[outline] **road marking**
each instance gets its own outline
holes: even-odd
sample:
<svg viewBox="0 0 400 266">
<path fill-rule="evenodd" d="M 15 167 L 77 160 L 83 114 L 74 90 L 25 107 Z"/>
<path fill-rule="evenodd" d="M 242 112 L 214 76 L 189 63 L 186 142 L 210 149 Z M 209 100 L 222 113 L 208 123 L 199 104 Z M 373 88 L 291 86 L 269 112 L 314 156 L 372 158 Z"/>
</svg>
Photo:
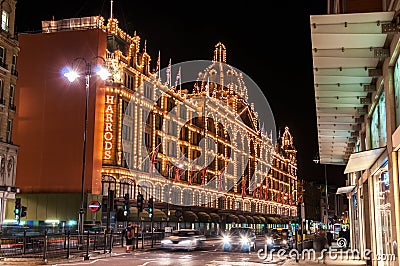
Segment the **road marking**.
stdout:
<svg viewBox="0 0 400 266">
<path fill-rule="evenodd" d="M 56 264 L 52 264 L 52 266 L 61 265 L 82 265 L 82 262 L 78 262 L 80 263 L 64 263 Z M 97 263 L 95 262 L 99 261 L 99 259 L 95 259 L 87 263 L 88 264 Z"/>
</svg>

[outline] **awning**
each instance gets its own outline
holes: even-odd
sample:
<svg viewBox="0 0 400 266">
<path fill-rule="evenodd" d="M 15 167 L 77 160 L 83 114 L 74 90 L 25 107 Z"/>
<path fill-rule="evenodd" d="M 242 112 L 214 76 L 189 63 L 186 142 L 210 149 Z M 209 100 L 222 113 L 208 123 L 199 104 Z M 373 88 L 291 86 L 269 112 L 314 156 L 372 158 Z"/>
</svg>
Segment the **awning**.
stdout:
<svg viewBox="0 0 400 266">
<path fill-rule="evenodd" d="M 245 224 L 247 224 L 247 220 L 245 216 L 241 215 L 237 215 L 237 216 L 239 219 L 240 223 Z"/>
<path fill-rule="evenodd" d="M 270 224 L 275 224 L 277 221 L 275 217 L 267 217 L 267 222 Z"/>
<path fill-rule="evenodd" d="M 208 213 L 204 212 L 198 212 L 197 214 L 199 221 L 199 222 L 208 223 L 212 221 L 211 217 Z"/>
<path fill-rule="evenodd" d="M 183 214 L 183 221 L 186 222 L 198 222 L 199 220 L 197 215 L 192 211 L 184 211 Z"/>
<path fill-rule="evenodd" d="M 313 65 L 314 85 L 320 164 L 346 165 L 350 155 L 348 151 L 354 149 L 360 129 L 363 120 L 363 115 L 367 116 L 370 95 L 376 92 L 375 84 L 380 72 L 374 74 L 374 70 L 380 70 L 383 58 L 378 55 L 380 49 L 385 47 L 386 39 L 391 33 L 382 32 L 382 24 L 391 22 L 395 16 L 394 10 L 389 12 L 373 12 L 338 14 L 310 15 L 311 46 Z"/>
<path fill-rule="evenodd" d="M 226 217 L 226 223 L 240 223 L 240 221 L 239 217 L 233 214 L 227 214 Z"/>
<path fill-rule="evenodd" d="M 344 174 L 360 171 L 365 170 L 370 168 L 383 152 L 386 148 L 387 147 L 382 147 L 365 151 L 364 151 L 351 154 L 345 169 Z"/>
<path fill-rule="evenodd" d="M 210 213 L 211 221 L 214 223 L 220 223 L 221 221 L 221 220 L 220 216 L 216 213 Z"/>
<path fill-rule="evenodd" d="M 257 216 L 252 216 L 253 220 L 254 220 L 254 224 L 261 224 L 262 223 L 261 219 Z"/>
<path fill-rule="evenodd" d="M 161 210 L 159 209 L 154 209 L 153 214 L 153 221 L 166 221 L 167 219 L 167 214 Z"/>
<path fill-rule="evenodd" d="M 176 210 L 170 210 L 170 214 L 169 219 L 170 222 L 177 222 L 182 221 L 182 217 L 177 217 L 176 214 Z"/>
<path fill-rule="evenodd" d="M 248 215 L 246 215 L 245 218 L 247 219 L 247 223 L 250 224 L 254 224 L 255 222 L 255 220 L 253 219 L 254 218 Z"/>
<path fill-rule="evenodd" d="M 148 212 L 145 210 L 139 213 L 139 218 L 138 215 L 138 211 L 137 207 L 131 207 L 130 210 L 129 216 L 129 220 L 136 222 L 141 221 L 147 221 L 145 222 L 151 221 L 151 217 L 150 219 Z"/>
<path fill-rule="evenodd" d="M 354 185 L 351 186 L 339 187 L 337 190 L 336 194 L 340 194 L 349 193 L 353 191 L 355 187 Z"/>
<path fill-rule="evenodd" d="M 256 216 L 260 219 L 260 223 L 266 223 L 266 221 L 265 217 L 261 216 Z"/>
</svg>

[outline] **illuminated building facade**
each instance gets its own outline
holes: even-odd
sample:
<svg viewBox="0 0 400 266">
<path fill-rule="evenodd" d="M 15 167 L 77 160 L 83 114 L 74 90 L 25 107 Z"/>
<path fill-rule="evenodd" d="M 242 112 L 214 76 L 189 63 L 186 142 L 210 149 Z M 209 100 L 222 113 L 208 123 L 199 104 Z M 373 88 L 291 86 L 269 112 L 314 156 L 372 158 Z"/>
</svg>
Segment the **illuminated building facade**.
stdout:
<svg viewBox="0 0 400 266">
<path fill-rule="evenodd" d="M 14 142 L 14 138 L 12 132 L 14 125 L 14 118 L 16 110 L 15 99 L 15 91 L 18 74 L 16 66 L 17 64 L 17 58 L 20 50 L 18 41 L 14 30 L 16 2 L 15 0 L 7 0 L 1 2 L 0 9 L 1 15 L 0 19 L 1 23 L 0 28 L 0 224 L 4 222 L 5 214 L 6 200 L 15 198 L 15 194 L 19 192 L 19 188 L 15 187 L 16 177 L 17 156 L 19 147 Z"/>
<path fill-rule="evenodd" d="M 199 74 L 192 87 L 183 89 L 181 85 L 173 86 L 170 77 L 167 83 L 161 81 L 159 72 L 150 71 L 150 56 L 146 51 L 146 45 L 141 46 L 139 35 L 130 36 L 121 30 L 116 19 L 109 19 L 105 25 L 102 17 L 43 22 L 43 33 L 20 36 L 25 48 L 23 69 L 27 75 L 19 84 L 19 102 L 24 105 L 16 132 L 21 142 L 27 145 L 21 153 L 20 174 L 21 196 L 37 208 L 61 210 L 66 197 L 77 206 L 80 177 L 79 170 L 82 165 L 80 154 L 82 148 L 81 135 L 84 123 L 80 121 L 84 104 L 82 100 L 83 85 L 68 85 L 58 73 L 52 72 L 40 73 L 40 79 L 34 79 L 29 62 L 37 59 L 35 48 L 45 46 L 42 53 L 48 53 L 40 61 L 43 66 L 60 69 L 73 59 L 79 57 L 91 58 L 96 56 L 104 58 L 113 75 L 106 82 L 98 81 L 92 77 L 89 98 L 88 146 L 86 161 L 85 195 L 87 202 L 94 200 L 102 201 L 114 190 L 116 199 L 117 220 L 124 220 L 120 208 L 126 193 L 131 199 L 130 220 L 151 221 L 145 210 L 138 215 L 135 200 L 139 191 L 144 196 L 145 202 L 151 197 L 155 199 L 154 222 L 160 227 L 171 226 L 200 227 L 205 231 L 225 229 L 235 224 L 248 224 L 259 230 L 266 225 L 286 224 L 297 215 L 297 172 L 296 151 L 288 127 L 275 144 L 258 122 L 258 116 L 248 99 L 247 90 L 241 73 L 226 64 L 226 47 L 219 42 L 216 46 L 211 64 Z M 64 212 L 50 211 L 56 217 L 49 217 L 39 213 L 28 213 L 27 220 L 43 220 L 53 218 L 62 221 L 75 220 L 78 207 Z M 28 142 L 37 131 L 42 133 L 39 143 L 33 144 Z M 56 126 L 60 115 L 59 108 L 63 108 L 63 124 Z M 53 149 L 51 142 L 61 145 L 62 149 Z M 87 221 L 91 221 L 92 215 L 87 211 L 85 215 Z M 102 215 L 93 216 L 93 221 L 101 221 Z M 21 119 L 29 113 L 32 120 Z M 45 94 L 51 86 L 53 92 Z M 50 48 L 57 46 L 59 51 Z M 45 123 L 47 131 L 42 129 Z"/>
</svg>

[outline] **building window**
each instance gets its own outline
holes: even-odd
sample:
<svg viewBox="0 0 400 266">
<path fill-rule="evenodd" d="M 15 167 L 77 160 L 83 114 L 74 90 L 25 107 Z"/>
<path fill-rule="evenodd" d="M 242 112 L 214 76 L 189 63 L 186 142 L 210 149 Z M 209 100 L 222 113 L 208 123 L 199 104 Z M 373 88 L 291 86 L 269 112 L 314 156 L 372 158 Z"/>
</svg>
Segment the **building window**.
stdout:
<svg viewBox="0 0 400 266">
<path fill-rule="evenodd" d="M 12 57 L 11 73 L 12 75 L 16 75 L 17 76 L 16 66 L 17 60 L 17 56 L 14 54 Z"/>
<path fill-rule="evenodd" d="M 131 128 L 129 126 L 125 125 L 123 125 L 122 128 L 122 139 L 124 140 L 128 140 L 128 141 L 130 140 L 131 132 Z"/>
<path fill-rule="evenodd" d="M 150 84 L 146 83 L 144 85 L 144 96 L 149 99 L 152 99 L 153 97 L 153 88 Z"/>
<path fill-rule="evenodd" d="M 12 133 L 12 127 L 13 121 L 12 119 L 8 119 L 7 126 L 6 137 L 6 141 L 9 143 L 11 143 Z"/>
<path fill-rule="evenodd" d="M 108 196 L 108 192 L 111 190 L 114 190 L 115 192 L 116 184 L 116 179 L 111 176 L 107 176 L 107 175 L 102 177 L 102 195 L 104 196 Z"/>
<path fill-rule="evenodd" d="M 132 116 L 132 104 L 131 106 L 130 102 L 124 100 L 123 103 L 123 108 L 122 106 L 124 114 L 124 115 L 131 116 Z"/>
<path fill-rule="evenodd" d="M 3 10 L 2 13 L 2 20 L 1 24 L 2 30 L 7 31 L 9 31 L 9 18 L 10 14 L 7 11 Z"/>
<path fill-rule="evenodd" d="M 0 46 L 0 67 L 1 65 L 4 69 L 6 67 L 5 62 L 6 58 L 5 57 L 6 53 L 6 49 L 5 48 Z"/>
<path fill-rule="evenodd" d="M 131 154 L 129 152 L 125 152 L 124 150 L 123 155 L 123 167 L 131 167 Z"/>
<path fill-rule="evenodd" d="M 15 87 L 14 85 L 10 85 L 10 91 L 9 100 L 9 104 L 10 108 L 14 110 L 15 109 L 14 105 L 14 101 Z"/>
<path fill-rule="evenodd" d="M 386 114 L 385 97 L 384 93 L 382 93 L 376 106 L 372 114 L 370 129 L 371 133 L 371 142 L 372 148 L 378 148 L 383 146 L 386 145 Z"/>
<path fill-rule="evenodd" d="M 4 94 L 4 82 L 1 78 L 0 80 L 0 104 L 5 105 Z"/>
<path fill-rule="evenodd" d="M 133 188 L 134 190 L 134 182 L 131 180 L 126 178 L 121 180 L 120 179 L 120 183 L 119 188 L 120 186 L 119 193 L 119 197 L 124 197 L 125 194 L 129 194 L 129 198 L 133 198 L 134 194 L 132 193 L 134 193 Z"/>
</svg>

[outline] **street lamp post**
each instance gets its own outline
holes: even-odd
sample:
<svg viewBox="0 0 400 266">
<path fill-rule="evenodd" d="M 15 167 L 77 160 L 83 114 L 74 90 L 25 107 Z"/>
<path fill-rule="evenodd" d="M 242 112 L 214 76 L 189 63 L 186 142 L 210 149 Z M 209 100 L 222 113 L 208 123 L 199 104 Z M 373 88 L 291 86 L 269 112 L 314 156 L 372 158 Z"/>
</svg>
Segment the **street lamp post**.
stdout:
<svg viewBox="0 0 400 266">
<path fill-rule="evenodd" d="M 80 209 L 78 215 L 78 234 L 81 235 L 83 234 L 84 220 L 84 189 L 85 179 L 86 157 L 86 143 L 87 135 L 88 113 L 88 108 L 89 90 L 90 78 L 92 75 L 92 65 L 91 61 L 87 61 L 84 57 L 76 57 L 72 62 L 71 68 L 68 68 L 64 74 L 65 77 L 71 82 L 75 81 L 80 76 L 75 68 L 77 68 L 76 63 L 79 61 L 83 61 L 85 65 L 85 109 L 84 122 L 83 145 L 82 161 L 81 182 Z M 110 75 L 107 69 L 101 66 L 97 68 L 96 74 L 101 77 L 102 80 L 106 80 Z M 104 58 L 99 56 L 97 56 L 92 59 L 96 62 L 100 58 L 104 66 L 106 62 Z"/>
<path fill-rule="evenodd" d="M 327 175 L 327 171 L 326 164 L 324 164 L 324 170 L 325 188 L 325 207 L 324 222 L 326 225 L 327 227 L 328 225 L 328 213 L 329 209 L 328 200 L 328 190 Z M 318 153 L 313 161 L 317 164 L 320 163 L 320 159 Z"/>
</svg>

